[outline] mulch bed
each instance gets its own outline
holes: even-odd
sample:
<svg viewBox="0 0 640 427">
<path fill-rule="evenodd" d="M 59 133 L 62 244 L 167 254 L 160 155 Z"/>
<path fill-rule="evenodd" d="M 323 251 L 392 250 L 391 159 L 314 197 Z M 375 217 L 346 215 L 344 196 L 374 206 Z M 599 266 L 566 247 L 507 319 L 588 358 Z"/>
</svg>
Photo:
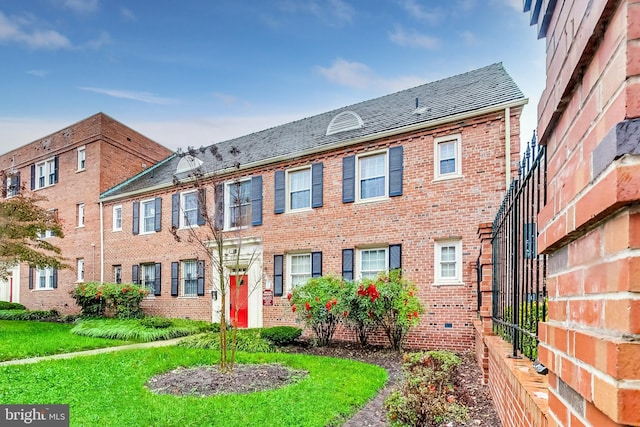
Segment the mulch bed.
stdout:
<svg viewBox="0 0 640 427">
<path fill-rule="evenodd" d="M 155 393 L 169 393 L 179 395 L 208 395 L 226 393 L 247 393 L 277 388 L 299 380 L 307 374 L 303 371 L 295 371 L 277 364 L 266 364 L 262 365 L 236 365 L 232 375 L 220 373 L 217 367 L 179 368 L 175 370 L 152 378 L 146 386 Z M 302 353 L 352 359 L 378 365 L 386 369 L 389 375 L 389 380 L 383 389 L 362 409 L 343 425 L 347 427 L 384 427 L 388 426 L 383 405 L 384 400 L 393 387 L 402 377 L 401 365 L 402 359 L 401 354 L 388 349 L 376 347 L 363 348 L 352 342 L 335 342 L 326 347 L 316 347 L 303 340 L 297 345 L 286 347 L 285 351 L 293 353 Z M 459 354 L 463 361 L 458 370 L 454 381 L 456 400 L 467 407 L 470 419 L 464 423 L 456 422 L 445 423 L 441 427 L 498 427 L 502 425 L 497 415 L 487 386 L 482 384 L 482 374 L 476 362 L 474 352 Z"/>
</svg>

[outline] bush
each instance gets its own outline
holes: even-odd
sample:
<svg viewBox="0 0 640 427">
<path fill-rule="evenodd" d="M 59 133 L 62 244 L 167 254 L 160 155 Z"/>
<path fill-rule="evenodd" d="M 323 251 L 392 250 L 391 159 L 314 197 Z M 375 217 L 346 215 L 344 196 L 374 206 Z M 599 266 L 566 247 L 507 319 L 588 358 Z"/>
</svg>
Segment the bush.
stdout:
<svg viewBox="0 0 640 427">
<path fill-rule="evenodd" d="M 259 329 L 238 329 L 236 339 L 237 351 L 254 352 L 261 352 L 268 353 L 276 351 L 275 346 L 269 341 L 261 337 Z M 220 350 L 220 338 L 218 333 L 214 332 L 184 338 L 178 345 L 191 348 L 199 348 L 216 350 Z M 227 340 L 229 346 L 231 344 L 232 334 L 227 334 Z"/>
<path fill-rule="evenodd" d="M 1 301 L 0 302 L 0 310 L 24 310 L 27 308 L 26 307 L 18 303 L 13 302 Z"/>
<path fill-rule="evenodd" d="M 144 314 L 140 306 L 143 299 L 148 295 L 149 291 L 146 289 L 133 284 L 113 284 L 115 283 L 102 284 L 90 282 L 78 285 L 70 294 L 81 308 L 83 316 L 88 317 L 104 317 L 106 307 L 113 310 L 117 318 L 122 319 L 143 318 Z"/>
<path fill-rule="evenodd" d="M 58 311 L 54 309 L 55 310 L 0 310 L 0 319 L 5 320 L 26 320 L 49 321 L 56 321 L 60 319 L 60 315 Z"/>
<path fill-rule="evenodd" d="M 302 333 L 302 329 L 294 327 L 288 326 L 275 326 L 277 327 L 265 328 L 260 331 L 260 336 L 265 339 L 277 346 L 284 346 L 289 345 L 295 341 L 296 339 L 300 337 Z"/>
<path fill-rule="evenodd" d="M 75 326 L 70 331 L 77 335 L 99 338 L 130 340 L 145 342 L 175 338 L 203 332 L 209 328 L 209 322 L 181 319 L 171 319 L 171 326 L 164 328 L 152 328 L 142 325 L 143 319 L 104 319 L 83 319 L 77 322 Z"/>
<path fill-rule="evenodd" d="M 368 345 L 368 336 L 376 330 L 378 326 L 371 310 L 371 301 L 366 298 L 362 298 L 359 292 L 360 286 L 354 282 L 345 282 L 345 290 L 344 295 L 339 305 L 339 309 L 343 314 L 343 321 L 347 327 L 353 329 L 360 343 L 363 347 Z"/>
<path fill-rule="evenodd" d="M 172 326 L 172 320 L 167 318 L 156 316 L 146 317 L 140 320 L 140 324 L 145 327 L 149 328 L 162 329 Z"/>
<path fill-rule="evenodd" d="M 345 285 L 342 279 L 331 276 L 325 276 L 309 279 L 304 285 L 295 287 L 292 293 L 287 296 L 290 302 L 292 310 L 296 315 L 298 319 L 304 322 L 306 326 L 311 328 L 316 336 L 318 345 L 323 346 L 328 345 L 331 340 L 342 315 L 337 306 L 344 293 Z"/>
<path fill-rule="evenodd" d="M 370 317 L 374 323 L 383 329 L 393 349 L 400 351 L 410 328 L 419 323 L 419 315 L 425 311 L 416 295 L 417 290 L 415 285 L 402 277 L 400 270 L 395 270 L 387 274 L 381 273 L 376 280 L 366 279 L 361 282 L 356 291 L 356 296 L 359 300 L 357 307 L 358 312 L 349 314 L 360 319 L 366 316 Z"/>
<path fill-rule="evenodd" d="M 457 368 L 461 364 L 461 359 L 452 353 L 444 351 L 427 351 L 404 356 L 403 371 L 404 379 L 392 391 L 384 402 L 384 406 L 387 411 L 387 417 L 393 426 L 435 426 L 452 420 L 464 422 L 468 416 L 466 408 L 456 402 L 453 393 L 452 380 Z"/>
</svg>

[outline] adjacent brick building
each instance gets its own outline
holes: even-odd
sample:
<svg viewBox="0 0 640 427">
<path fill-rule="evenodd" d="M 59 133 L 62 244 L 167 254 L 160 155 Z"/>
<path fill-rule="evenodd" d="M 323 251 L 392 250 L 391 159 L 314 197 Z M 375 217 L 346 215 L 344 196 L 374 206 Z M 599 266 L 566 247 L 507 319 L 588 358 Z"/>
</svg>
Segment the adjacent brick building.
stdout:
<svg viewBox="0 0 640 427">
<path fill-rule="evenodd" d="M 312 276 L 331 274 L 356 279 L 401 266 L 406 277 L 418 285 L 419 296 L 427 308 L 419 327 L 409 336 L 409 346 L 467 349 L 472 344 L 476 302 L 476 258 L 479 247 L 476 235 L 478 224 L 491 221 L 519 158 L 519 117 L 526 100 L 500 63 L 483 68 L 217 144 L 174 154 L 100 195 L 103 247 L 101 276 L 106 281 L 131 281 L 148 286 L 152 294 L 143 304 L 147 312 L 216 321 L 221 309 L 211 261 L 193 241 L 194 231 L 199 241 L 207 238 L 207 228 L 197 211 L 203 202 L 228 237 L 223 256 L 227 280 L 233 280 L 233 270 L 240 265 L 249 293 L 240 325 L 254 327 L 295 323 L 285 294 L 294 286 Z M 273 297 L 273 305 L 263 304 L 263 294 Z M 194 177 L 207 185 L 194 186 Z M 240 206 L 229 203 L 239 199 Z"/>
<path fill-rule="evenodd" d="M 101 252 L 99 194 L 109 188 L 165 158 L 171 153 L 168 149 L 120 123 L 106 115 L 99 113 L 59 131 L 4 154 L 0 156 L 0 168 L 5 174 L 4 186 L 6 197 L 11 197 L 20 192 L 33 192 L 46 198 L 41 204 L 54 212 L 62 222 L 65 237 L 61 239 L 44 234 L 43 238 L 52 240 L 54 244 L 62 249 L 62 254 L 74 268 L 55 271 L 50 269 L 36 270 L 25 265 L 15 266 L 8 281 L 0 283 L 0 299 L 20 302 L 32 309 L 56 309 L 64 313 L 77 312 L 77 307 L 68 292 L 80 281 L 100 281 Z"/>
</svg>

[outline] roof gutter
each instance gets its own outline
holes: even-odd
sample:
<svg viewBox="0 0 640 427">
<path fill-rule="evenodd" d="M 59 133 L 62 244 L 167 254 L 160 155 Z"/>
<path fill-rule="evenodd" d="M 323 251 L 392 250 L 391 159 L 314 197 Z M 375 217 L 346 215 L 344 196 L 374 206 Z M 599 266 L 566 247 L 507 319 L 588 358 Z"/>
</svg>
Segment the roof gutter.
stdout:
<svg viewBox="0 0 640 427">
<path fill-rule="evenodd" d="M 238 168 L 228 168 L 210 173 L 199 179 L 207 178 L 214 175 L 224 175 L 229 173 L 258 167 L 333 150 L 361 143 L 409 132 L 436 127 L 448 123 L 463 120 L 481 115 L 497 112 L 502 112 L 506 109 L 523 106 L 528 103 L 528 98 L 521 98 L 521 99 L 498 104 L 487 107 L 434 120 L 392 129 L 368 135 L 358 138 L 321 146 L 291 154 L 274 157 L 243 165 Z M 164 183 L 158 185 L 117 195 L 99 198 L 103 202 L 107 202 L 153 192 L 161 189 L 173 187 L 174 183 Z M 194 180 L 192 179 L 181 180 L 181 183 L 186 183 Z"/>
</svg>

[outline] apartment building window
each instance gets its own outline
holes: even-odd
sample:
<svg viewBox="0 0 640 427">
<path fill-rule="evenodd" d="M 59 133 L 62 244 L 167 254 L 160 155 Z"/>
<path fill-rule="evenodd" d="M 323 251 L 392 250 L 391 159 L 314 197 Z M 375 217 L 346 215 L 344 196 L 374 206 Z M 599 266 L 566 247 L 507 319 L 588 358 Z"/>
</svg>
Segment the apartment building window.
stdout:
<svg viewBox="0 0 640 427">
<path fill-rule="evenodd" d="M 55 285 L 54 278 L 54 268 L 45 268 L 41 269 L 36 269 L 36 277 L 37 289 L 54 289 Z"/>
<path fill-rule="evenodd" d="M 120 283 L 122 282 L 122 266 L 120 265 L 114 265 L 113 268 L 113 272 L 114 282 L 119 284 Z"/>
<path fill-rule="evenodd" d="M 312 277 L 312 270 L 311 253 L 307 253 L 305 254 L 289 254 L 287 258 L 288 260 L 288 267 L 290 288 L 305 284 L 307 280 Z"/>
<path fill-rule="evenodd" d="M 181 266 L 182 276 L 182 295 L 187 296 L 197 296 L 197 284 L 198 280 L 197 269 L 197 260 L 190 260 L 188 261 L 183 261 Z"/>
<path fill-rule="evenodd" d="M 86 162 L 86 149 L 84 146 L 77 149 L 77 171 L 81 171 L 85 170 Z"/>
<path fill-rule="evenodd" d="M 181 196 L 181 205 L 183 214 L 181 217 L 181 222 L 180 227 L 186 227 L 193 226 L 198 224 L 198 211 L 199 207 L 198 198 L 198 192 L 194 191 L 195 192 L 183 193 Z"/>
<path fill-rule="evenodd" d="M 15 196 L 19 194 L 20 190 L 20 171 L 12 174 L 6 174 L 4 180 L 3 186 L 4 194 L 6 198 Z"/>
<path fill-rule="evenodd" d="M 161 231 L 162 200 L 159 196 L 158 198 L 141 201 L 134 201 L 133 205 L 132 234 L 138 234 L 143 233 L 143 234 Z"/>
<path fill-rule="evenodd" d="M 365 199 L 378 198 L 386 196 L 386 178 L 387 174 L 386 161 L 386 153 L 363 156 L 358 158 L 358 179 L 359 199 Z"/>
<path fill-rule="evenodd" d="M 228 223 L 226 228 L 235 228 L 247 226 L 251 224 L 251 180 L 245 180 L 227 184 L 227 193 L 230 196 L 224 199 L 228 201 L 226 207 Z"/>
<path fill-rule="evenodd" d="M 434 139 L 435 175 L 435 180 L 454 178 L 462 176 L 461 171 L 461 134 L 456 134 Z"/>
<path fill-rule="evenodd" d="M 77 204 L 77 226 L 80 227 L 84 227 L 85 225 L 85 207 L 84 203 L 81 203 Z"/>
<path fill-rule="evenodd" d="M 319 208 L 323 206 L 323 163 L 319 162 L 303 168 L 299 168 L 285 171 L 281 170 L 275 171 L 274 204 L 274 213 L 276 214 L 313 208 Z"/>
<path fill-rule="evenodd" d="M 402 195 L 403 191 L 403 146 L 394 146 L 387 150 L 353 156 L 343 157 L 342 184 L 342 197 L 343 203 L 348 203 L 360 201 L 373 201 Z"/>
<path fill-rule="evenodd" d="M 121 231 L 122 229 L 122 207 L 121 205 L 117 205 L 113 207 L 113 219 L 112 230 L 115 231 Z"/>
<path fill-rule="evenodd" d="M 462 284 L 462 242 L 459 238 L 452 240 L 448 240 L 436 241 L 435 246 L 435 284 Z"/>
<path fill-rule="evenodd" d="M 49 229 L 45 230 L 40 230 L 38 233 L 38 238 L 43 239 L 53 237 L 53 231 Z"/>
<path fill-rule="evenodd" d="M 83 258 L 79 258 L 78 260 L 77 258 L 77 281 L 82 283 L 85 279 L 85 262 Z"/>
<path fill-rule="evenodd" d="M 311 169 L 309 168 L 298 170 L 288 172 L 288 201 L 289 209 L 292 210 L 302 209 L 311 207 Z"/>
<path fill-rule="evenodd" d="M 365 278 L 374 279 L 379 275 L 379 273 L 388 271 L 388 266 L 387 262 L 388 258 L 387 253 L 387 248 L 374 248 L 370 249 L 363 249 L 359 250 L 359 266 L 360 278 L 365 279 Z"/>
<path fill-rule="evenodd" d="M 31 166 L 31 189 L 38 189 L 53 185 L 58 182 L 58 157 L 56 157 L 49 159 Z"/>
<path fill-rule="evenodd" d="M 156 264 L 151 263 L 149 264 L 140 264 L 140 278 L 139 285 L 149 290 L 149 295 L 154 295 L 156 280 Z"/>
<path fill-rule="evenodd" d="M 381 273 L 399 269 L 402 267 L 402 244 L 393 244 L 393 245 L 368 248 L 355 249 L 351 248 L 342 250 L 342 275 L 345 280 L 350 280 L 366 278 L 374 279 Z"/>
</svg>

